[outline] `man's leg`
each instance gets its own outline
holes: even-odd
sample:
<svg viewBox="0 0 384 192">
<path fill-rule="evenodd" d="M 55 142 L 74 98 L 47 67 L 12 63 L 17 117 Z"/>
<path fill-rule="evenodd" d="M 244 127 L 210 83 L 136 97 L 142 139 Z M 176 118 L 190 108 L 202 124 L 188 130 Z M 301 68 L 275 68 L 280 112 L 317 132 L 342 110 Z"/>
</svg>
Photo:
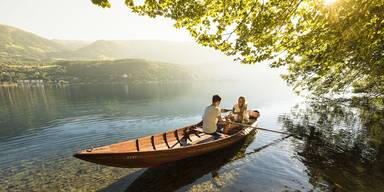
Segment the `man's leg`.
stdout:
<svg viewBox="0 0 384 192">
<path fill-rule="evenodd" d="M 222 130 L 224 127 L 225 126 L 221 123 L 217 123 L 216 127 L 217 125 L 217 129 L 216 132 L 222 132 Z"/>
</svg>

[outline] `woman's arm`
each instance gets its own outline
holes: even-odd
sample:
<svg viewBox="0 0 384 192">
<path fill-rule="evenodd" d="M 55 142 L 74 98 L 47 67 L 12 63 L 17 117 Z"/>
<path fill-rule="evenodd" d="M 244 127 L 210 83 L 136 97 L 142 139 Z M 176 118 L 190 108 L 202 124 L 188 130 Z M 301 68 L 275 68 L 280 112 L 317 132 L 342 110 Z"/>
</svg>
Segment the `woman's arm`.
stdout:
<svg viewBox="0 0 384 192">
<path fill-rule="evenodd" d="M 236 112 L 235 107 L 233 107 L 232 112 L 234 114 L 238 114 L 236 115 L 241 114 L 241 110 L 238 112 Z"/>
</svg>

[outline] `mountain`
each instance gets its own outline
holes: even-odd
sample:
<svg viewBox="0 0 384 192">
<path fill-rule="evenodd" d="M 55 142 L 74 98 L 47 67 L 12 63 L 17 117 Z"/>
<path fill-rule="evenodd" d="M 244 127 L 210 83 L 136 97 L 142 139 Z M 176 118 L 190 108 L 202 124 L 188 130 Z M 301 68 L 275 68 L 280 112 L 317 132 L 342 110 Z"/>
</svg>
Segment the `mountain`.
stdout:
<svg viewBox="0 0 384 192">
<path fill-rule="evenodd" d="M 41 37 L 14 27 L 4 25 L 0 25 L 0 62 L 3 63 L 28 62 L 33 62 L 40 61 L 48 59 L 46 53 L 61 52 L 65 50 L 61 45 L 55 42 Z"/>
<path fill-rule="evenodd" d="M 48 62 L 59 60 L 116 60 L 130 58 L 138 58 L 179 64 L 192 65 L 215 60 L 222 58 L 223 54 L 211 48 L 204 47 L 192 42 L 179 42 L 156 40 L 99 40 L 94 42 L 65 40 L 50 40 L 22 30 L 17 28 L 4 25 L 0 25 L 0 64 L 5 63 L 14 64 L 21 63 L 25 64 L 29 63 Z"/>
<path fill-rule="evenodd" d="M 60 45 L 64 48 L 69 51 L 73 51 L 85 46 L 86 46 L 92 43 L 93 42 L 88 41 L 74 40 L 65 40 L 57 39 L 53 39 L 52 41 Z"/>
<path fill-rule="evenodd" d="M 139 58 L 159 61 L 190 65 L 205 62 L 213 59 L 222 57 L 221 53 L 210 48 L 199 46 L 192 42 L 177 42 L 157 40 L 98 40 L 88 45 L 73 51 L 70 51 L 58 53 L 53 53 L 51 56 L 52 58 L 68 60 L 105 60 L 116 59 L 135 58 Z"/>
</svg>

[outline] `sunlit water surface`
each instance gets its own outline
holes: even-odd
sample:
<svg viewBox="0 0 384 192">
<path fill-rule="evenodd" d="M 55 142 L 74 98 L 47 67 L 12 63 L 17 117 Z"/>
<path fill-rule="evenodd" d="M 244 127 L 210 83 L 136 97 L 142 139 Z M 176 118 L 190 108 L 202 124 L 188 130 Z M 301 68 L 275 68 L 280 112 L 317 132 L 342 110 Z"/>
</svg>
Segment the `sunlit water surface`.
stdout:
<svg viewBox="0 0 384 192">
<path fill-rule="evenodd" d="M 250 108 L 261 110 L 260 127 L 281 130 L 293 129 L 301 124 L 301 115 L 291 115 L 307 104 L 303 103 L 303 99 L 293 95 L 288 88 L 257 87 L 251 82 L 201 83 L 118 85 L 86 85 L 54 87 L 41 86 L 29 87 L 0 88 L 0 191 L 168 191 L 312 191 L 357 191 L 362 190 L 369 191 L 382 190 L 383 171 L 381 166 L 367 181 L 363 177 L 370 175 L 364 166 L 360 166 L 360 172 L 352 169 L 356 164 L 346 168 L 345 172 L 327 170 L 327 166 L 313 160 L 308 148 L 308 140 L 261 131 L 249 138 L 237 148 L 229 149 L 203 157 L 194 158 L 161 167 L 145 169 L 125 169 L 102 166 L 86 162 L 73 158 L 72 154 L 81 149 L 104 145 L 184 126 L 198 122 L 205 106 L 209 105 L 211 96 L 218 93 L 223 97 L 222 108 L 231 108 L 239 95 L 247 96 Z M 350 125 L 341 123 L 333 126 L 342 129 L 360 129 L 360 123 Z M 332 157 L 325 156 L 326 160 L 333 161 Z"/>
</svg>

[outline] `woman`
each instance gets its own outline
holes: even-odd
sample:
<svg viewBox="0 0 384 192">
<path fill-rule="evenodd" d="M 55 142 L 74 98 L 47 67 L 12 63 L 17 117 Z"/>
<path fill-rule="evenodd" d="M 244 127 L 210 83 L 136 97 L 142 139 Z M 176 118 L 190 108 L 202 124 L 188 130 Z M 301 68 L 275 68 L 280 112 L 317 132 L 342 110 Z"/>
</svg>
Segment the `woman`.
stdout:
<svg viewBox="0 0 384 192">
<path fill-rule="evenodd" d="M 230 115 L 229 114 L 229 119 L 232 121 L 244 123 L 242 122 L 248 122 L 249 118 L 249 116 L 247 110 L 247 102 L 245 98 L 246 97 L 240 96 L 238 99 L 238 103 L 233 106 L 233 109 Z"/>
</svg>

